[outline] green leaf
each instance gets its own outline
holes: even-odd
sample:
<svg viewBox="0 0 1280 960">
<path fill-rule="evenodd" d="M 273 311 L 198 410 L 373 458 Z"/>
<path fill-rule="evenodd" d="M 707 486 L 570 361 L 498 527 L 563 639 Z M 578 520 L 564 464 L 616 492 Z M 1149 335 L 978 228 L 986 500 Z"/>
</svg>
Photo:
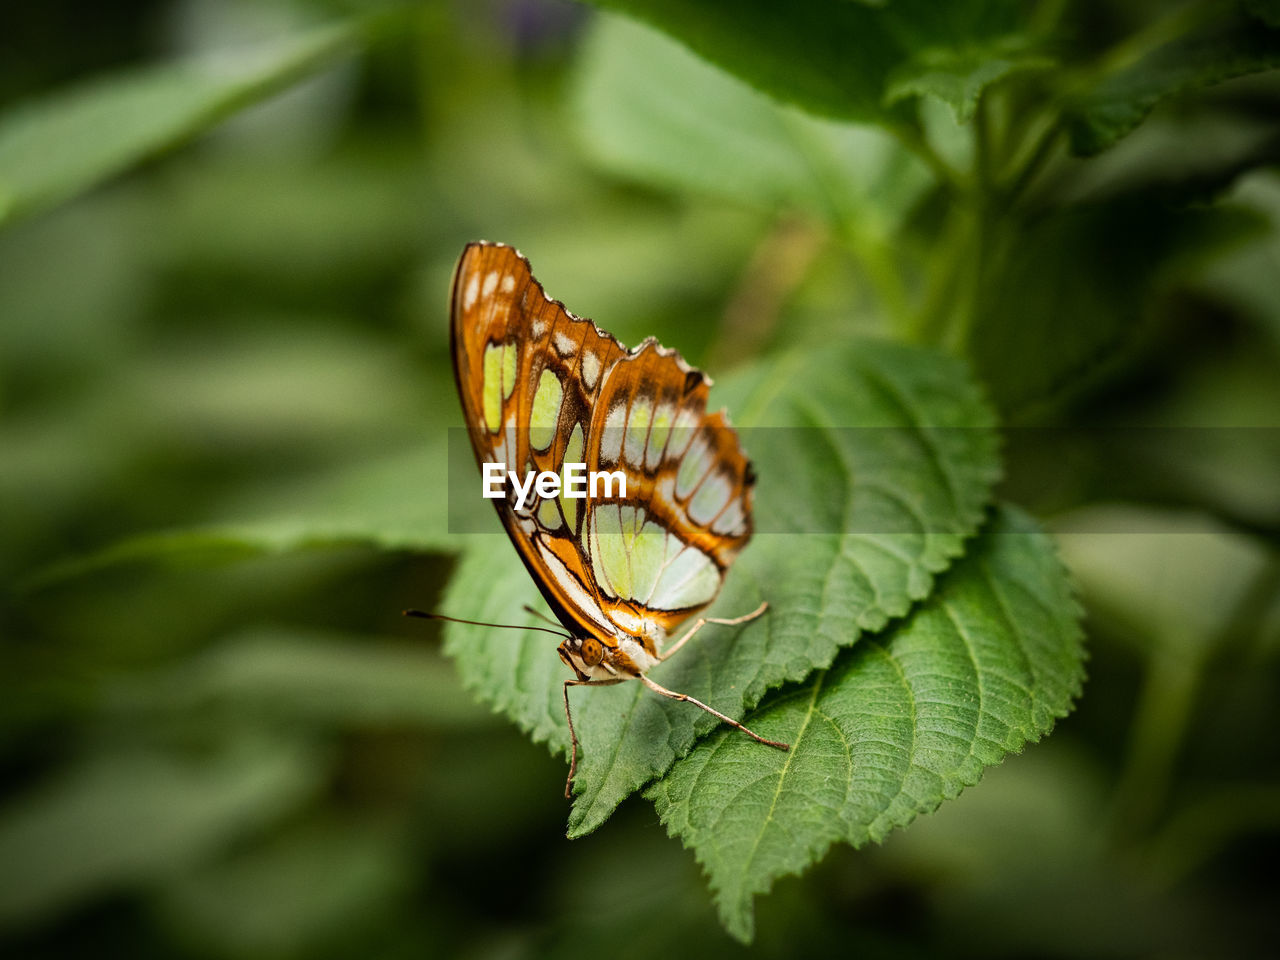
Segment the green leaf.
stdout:
<svg viewBox="0 0 1280 960">
<path fill-rule="evenodd" d="M 235 520 L 139 535 L 43 568 L 22 584 L 27 590 L 120 563 L 178 558 L 204 553 L 269 554 L 332 545 L 367 544 L 389 550 L 456 551 L 458 542 L 449 535 L 445 499 L 431 493 L 447 488 L 443 430 L 423 441 L 423 449 L 332 470 L 299 484 L 275 486 L 272 495 L 223 508 Z"/>
<path fill-rule="evenodd" d="M 892 104 L 913 95 L 929 95 L 945 103 L 953 110 L 957 123 L 967 123 L 972 117 L 981 94 L 989 86 L 1016 73 L 1050 68 L 1055 64 L 1053 60 L 1030 49 L 1025 38 L 1017 35 L 1000 39 L 988 46 L 959 48 L 946 47 L 926 49 L 895 68 L 888 79 L 885 102 Z"/>
<path fill-rule="evenodd" d="M 1047 733 L 1069 710 L 1083 680 L 1082 632 L 1069 582 L 1050 541 L 1027 516 L 1006 508 L 997 513 L 989 529 L 908 619 L 880 636 L 865 638 L 805 684 L 773 693 L 751 714 L 748 723 L 765 736 L 791 742 L 789 753 L 753 750 L 751 742 L 719 732 L 703 741 L 648 792 L 668 830 L 692 849 L 709 876 L 722 921 L 735 937 L 748 942 L 753 934 L 752 900 L 782 876 L 803 871 L 838 841 L 858 846 L 877 840 L 980 780 L 983 769 Z"/>
<path fill-rule="evenodd" d="M 757 207 L 798 209 L 829 221 L 844 221 L 873 234 L 889 233 L 932 182 L 926 167 L 888 134 L 876 128 L 826 121 L 778 103 L 711 65 L 662 34 L 620 17 L 599 17 L 586 39 L 577 76 L 576 107 L 583 148 L 609 170 L 665 188 L 690 190 Z"/>
<path fill-rule="evenodd" d="M 298 805 L 318 786 L 314 751 L 287 744 L 243 741 L 208 756 L 188 758 L 138 752 L 106 752 L 6 806 L 0 816 L 0 922 L 33 922 L 76 900 L 130 884 L 172 875 L 247 833 L 264 826 Z"/>
<path fill-rule="evenodd" d="M 895 124 L 903 119 L 885 102 L 891 73 L 925 49 L 973 47 L 1016 32 L 1023 14 L 1018 4 L 1001 0 L 960 0 L 942 5 L 931 0 L 899 0 L 879 5 L 811 0 L 782 4 L 761 0 L 736 3 L 728 14 L 723 5 L 706 0 L 589 0 L 596 6 L 617 10 L 669 33 L 703 58 L 740 77 L 767 94 L 821 115 L 846 119 Z"/>
<path fill-rule="evenodd" d="M 258 716 L 348 729 L 385 728 L 392 725 L 453 728 L 486 723 L 488 716 L 458 686 L 455 671 L 436 649 L 416 643 L 389 643 L 384 639 L 334 635 L 280 627 L 261 627 L 242 631 L 180 663 L 152 673 L 132 674 L 107 686 L 106 704 L 116 712 L 149 716 L 223 709 L 237 717 Z"/>
<path fill-rule="evenodd" d="M 656 681 L 737 717 L 773 687 L 830 664 L 839 648 L 905 612 L 922 598 L 978 525 L 998 469 L 992 416 L 957 361 L 926 351 L 869 340 L 816 352 L 794 354 L 728 378 L 712 400 L 726 402 L 736 422 L 747 426 L 742 439 L 757 468 L 756 537 L 733 567 L 712 613 L 721 617 L 745 614 L 767 599 L 771 609 L 762 619 L 738 629 L 710 626 L 676 657 L 653 672 Z M 570 692 L 582 746 L 569 834 L 578 837 L 598 827 L 622 799 L 669 768 L 716 720 L 695 707 L 666 701 L 635 683 Z M 568 753 L 561 689 L 566 673 L 548 636 L 446 624 L 446 650 L 456 661 L 467 685 L 557 754 Z M 536 623 L 520 609 L 537 594 L 505 536 L 476 535 L 448 586 L 443 608 L 453 616 L 503 623 Z"/>
<path fill-rule="evenodd" d="M 1228 15 L 1210 23 L 1191 22 L 1184 33 L 1159 46 L 1132 62 L 1102 76 L 1072 97 L 1066 112 L 1072 148 L 1079 155 L 1092 155 L 1106 149 L 1140 124 L 1160 100 L 1180 92 L 1207 87 L 1230 79 L 1280 66 L 1280 30 L 1268 29 L 1252 19 L 1234 14 L 1232 5 L 1209 5 L 1214 15 L 1228 9 Z"/>
<path fill-rule="evenodd" d="M 229 51 L 218 56 L 111 75 L 12 109 L 0 119 L 0 224 L 61 202 L 144 160 L 201 133 L 237 111 L 263 99 L 352 51 L 356 37 L 355 28 L 346 24 L 324 28 L 265 48 Z"/>
<path fill-rule="evenodd" d="M 1004 247 L 991 246 L 991 267 L 978 298 L 967 352 L 1000 408 L 1014 415 L 1069 389 L 1081 390 L 1136 343 L 1144 329 L 1147 309 L 1160 286 L 1208 255 L 1256 228 L 1254 218 L 1236 210 L 1180 207 L 1149 193 L 1055 211 L 1008 233 Z"/>
</svg>

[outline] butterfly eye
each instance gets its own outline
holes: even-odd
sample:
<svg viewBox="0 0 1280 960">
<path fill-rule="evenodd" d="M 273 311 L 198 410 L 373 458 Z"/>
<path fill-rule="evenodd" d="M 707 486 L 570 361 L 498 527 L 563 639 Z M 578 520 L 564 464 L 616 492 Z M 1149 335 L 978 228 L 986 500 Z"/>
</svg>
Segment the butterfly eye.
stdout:
<svg viewBox="0 0 1280 960">
<path fill-rule="evenodd" d="M 595 666 L 599 664 L 603 657 L 603 649 L 601 644 L 594 638 L 587 638 L 582 641 L 580 651 L 580 655 L 584 664 L 588 666 Z"/>
</svg>

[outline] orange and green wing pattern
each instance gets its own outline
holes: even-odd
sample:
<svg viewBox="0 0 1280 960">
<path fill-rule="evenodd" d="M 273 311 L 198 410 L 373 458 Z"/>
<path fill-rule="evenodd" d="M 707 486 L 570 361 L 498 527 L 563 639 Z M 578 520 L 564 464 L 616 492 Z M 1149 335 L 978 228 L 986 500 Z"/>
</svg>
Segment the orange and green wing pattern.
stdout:
<svg viewBox="0 0 1280 960">
<path fill-rule="evenodd" d="M 518 250 L 501 244 L 472 243 L 462 252 L 453 283 L 451 333 L 455 375 L 477 461 L 502 463 L 522 477 L 529 471 L 563 473 L 565 463 L 585 463 L 587 471 L 625 476 L 626 494 L 583 499 L 531 497 L 517 510 L 515 494 L 495 502 L 505 528 L 542 593 L 565 626 L 580 636 L 595 636 L 606 643 L 623 634 L 641 639 L 651 650 L 684 619 L 714 600 L 729 564 L 751 536 L 752 469 L 723 413 L 706 414 L 709 379 L 651 339 L 631 352 L 589 320 L 578 318 L 547 296 Z"/>
</svg>

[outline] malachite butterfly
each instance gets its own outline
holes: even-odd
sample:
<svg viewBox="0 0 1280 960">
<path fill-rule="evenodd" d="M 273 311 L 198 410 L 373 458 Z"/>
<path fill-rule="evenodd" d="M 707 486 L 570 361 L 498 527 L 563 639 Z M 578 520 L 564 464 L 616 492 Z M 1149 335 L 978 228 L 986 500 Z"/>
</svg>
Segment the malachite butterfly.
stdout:
<svg viewBox="0 0 1280 960">
<path fill-rule="evenodd" d="M 667 643 L 678 626 L 713 602 L 729 567 L 751 537 L 753 470 L 723 412 L 706 413 L 709 378 L 651 338 L 633 350 L 547 296 L 524 257 L 511 246 L 477 241 L 466 246 L 455 271 L 451 297 L 451 341 L 454 370 L 469 435 L 478 463 L 501 463 L 514 472 L 563 473 L 565 463 L 585 463 L 588 471 L 622 471 L 626 479 L 626 498 L 582 499 L 532 496 L 518 508 L 516 492 L 494 501 L 504 527 L 528 571 L 565 631 L 557 653 L 574 674 L 564 682 L 564 704 L 571 738 L 570 793 L 578 752 L 568 688 L 639 680 L 659 695 L 696 705 L 762 743 L 788 750 L 788 745 L 765 739 L 710 706 L 653 682 L 646 671 L 674 654 L 707 623 L 740 625 L 764 614 L 767 605 L 736 619 L 699 618 L 685 634 Z"/>
</svg>

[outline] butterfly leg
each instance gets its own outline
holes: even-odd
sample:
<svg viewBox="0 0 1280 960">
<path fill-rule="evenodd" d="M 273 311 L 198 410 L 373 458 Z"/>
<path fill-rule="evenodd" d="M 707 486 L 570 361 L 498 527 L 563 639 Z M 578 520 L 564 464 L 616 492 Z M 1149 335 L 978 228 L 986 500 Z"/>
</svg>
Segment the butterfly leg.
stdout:
<svg viewBox="0 0 1280 960">
<path fill-rule="evenodd" d="M 688 695 L 666 689 L 642 674 L 639 679 L 654 692 L 671 699 L 692 704 L 711 714 L 726 723 L 745 733 L 758 742 L 784 750 L 790 750 L 790 744 L 769 740 L 760 736 L 739 722 L 718 711 L 704 703 Z"/>
<path fill-rule="evenodd" d="M 571 739 L 571 747 L 570 766 L 565 788 L 565 799 L 572 799 L 571 790 L 576 771 L 576 766 L 578 751 L 578 740 L 571 715 L 568 691 L 570 686 L 586 686 L 591 685 L 598 686 L 613 685 L 623 681 L 619 679 L 613 679 L 599 680 L 570 678 L 563 682 L 563 697 L 566 717 Z"/>
<path fill-rule="evenodd" d="M 731 626 L 749 622 L 761 616 L 766 611 L 768 606 L 767 602 L 763 602 L 760 606 L 752 612 L 741 617 L 728 619 L 718 618 L 699 618 L 688 632 L 681 637 L 669 648 L 661 653 L 658 658 L 661 662 L 672 656 L 700 630 L 705 624 L 715 624 Z"/>
</svg>

